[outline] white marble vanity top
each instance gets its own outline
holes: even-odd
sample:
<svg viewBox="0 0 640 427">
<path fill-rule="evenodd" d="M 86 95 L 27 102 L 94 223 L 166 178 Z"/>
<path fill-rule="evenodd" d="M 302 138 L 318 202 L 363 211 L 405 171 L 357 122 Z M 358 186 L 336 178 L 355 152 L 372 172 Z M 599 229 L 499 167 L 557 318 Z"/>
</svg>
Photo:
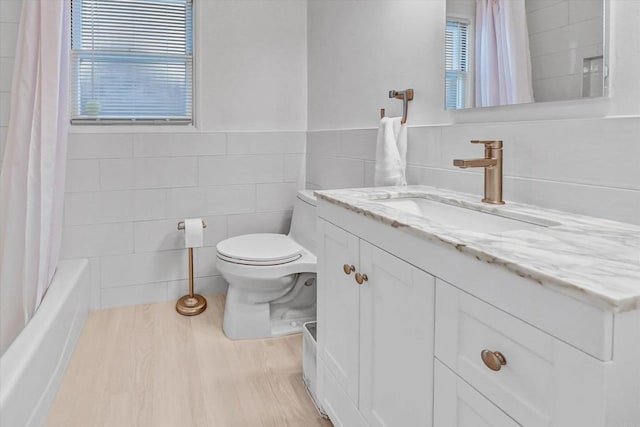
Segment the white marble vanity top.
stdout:
<svg viewBox="0 0 640 427">
<path fill-rule="evenodd" d="M 319 198 L 417 236 L 451 245 L 462 253 L 476 257 L 485 262 L 501 266 L 517 274 L 581 299 L 618 312 L 640 309 L 640 226 L 580 215 L 511 202 L 501 206 L 481 203 L 478 196 L 419 185 L 411 186 L 315 191 Z M 419 197 L 491 213 L 496 213 L 514 218 L 532 216 L 560 224 L 536 229 L 506 231 L 499 233 L 479 233 L 452 227 L 375 202 L 376 200 L 396 197 Z"/>
</svg>

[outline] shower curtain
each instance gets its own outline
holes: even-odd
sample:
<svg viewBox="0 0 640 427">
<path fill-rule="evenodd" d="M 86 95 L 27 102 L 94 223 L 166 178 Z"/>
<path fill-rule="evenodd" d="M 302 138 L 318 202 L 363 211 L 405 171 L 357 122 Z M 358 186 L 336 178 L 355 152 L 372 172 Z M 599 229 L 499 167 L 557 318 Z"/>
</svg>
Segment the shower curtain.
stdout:
<svg viewBox="0 0 640 427">
<path fill-rule="evenodd" d="M 476 59 L 476 95 L 475 106 L 481 107 L 533 102 L 533 96 L 531 63 L 525 4 L 525 0 L 476 0 Z"/>
<path fill-rule="evenodd" d="M 67 105 L 68 92 L 69 12 L 69 0 L 23 0 L 12 85 L 11 108 L 3 166 L 0 176 L 0 353 L 3 353 L 33 315 L 44 295 L 54 273 L 58 259 L 61 236 L 68 122 Z"/>
</svg>

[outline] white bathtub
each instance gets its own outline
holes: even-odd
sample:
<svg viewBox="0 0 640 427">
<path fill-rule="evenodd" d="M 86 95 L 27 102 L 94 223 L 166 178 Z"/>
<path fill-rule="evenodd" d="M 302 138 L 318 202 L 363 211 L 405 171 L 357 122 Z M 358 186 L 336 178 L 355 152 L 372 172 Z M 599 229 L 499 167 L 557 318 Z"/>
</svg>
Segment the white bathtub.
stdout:
<svg viewBox="0 0 640 427">
<path fill-rule="evenodd" d="M 39 426 L 44 425 L 49 409 L 59 386 L 70 357 L 75 347 L 87 317 L 90 301 L 90 275 L 87 260 L 60 261 L 50 286 L 42 303 L 32 318 L 20 334 L 0 358 L 0 426 Z"/>
</svg>

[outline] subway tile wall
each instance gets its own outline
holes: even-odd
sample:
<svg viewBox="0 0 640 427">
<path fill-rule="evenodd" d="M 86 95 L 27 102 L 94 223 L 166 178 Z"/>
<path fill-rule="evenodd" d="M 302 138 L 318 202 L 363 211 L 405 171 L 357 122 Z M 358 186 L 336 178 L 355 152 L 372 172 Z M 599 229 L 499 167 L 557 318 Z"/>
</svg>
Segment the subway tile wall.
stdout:
<svg viewBox="0 0 640 427">
<path fill-rule="evenodd" d="M 225 292 L 226 284 L 215 267 L 215 244 L 228 237 L 253 232 L 288 232 L 295 192 L 304 186 L 306 132 L 247 132 L 243 133 L 110 133 L 71 133 L 69 137 L 65 208 L 62 253 L 63 258 L 89 257 L 92 271 L 92 304 L 94 308 L 149 303 L 174 299 L 186 293 L 188 286 L 187 252 L 184 248 L 183 232 L 176 231 L 177 222 L 187 217 L 202 217 L 207 224 L 204 247 L 195 250 L 195 290 L 206 295 Z"/>
<path fill-rule="evenodd" d="M 482 149 L 468 144 L 471 139 L 504 139 L 504 198 L 509 200 L 626 222 L 640 224 L 640 146 L 638 139 L 640 132 L 640 117 L 620 118 L 461 124 L 446 126 L 410 127 L 408 135 L 407 176 L 409 184 L 423 184 L 481 195 L 483 191 L 482 170 L 462 170 L 452 166 L 453 158 L 482 157 Z M 376 128 L 363 130 L 313 131 L 308 133 L 307 162 L 307 187 L 317 189 L 373 186 Z"/>
<path fill-rule="evenodd" d="M 583 59 L 603 55 L 602 35 L 603 31 L 603 6 L 601 0 L 526 0 L 527 17 L 532 67 L 532 78 L 536 101 L 565 100 L 581 98 L 583 94 Z M 602 91 L 600 87 L 589 92 L 593 96 L 602 96 Z M 599 75 L 602 82 L 602 72 L 600 68 Z"/>
<path fill-rule="evenodd" d="M 11 88 L 19 19 L 21 10 L 22 0 L 0 0 L 0 169 L 2 166 L 2 161 L 4 154 L 5 144 L 10 111 Z"/>
</svg>

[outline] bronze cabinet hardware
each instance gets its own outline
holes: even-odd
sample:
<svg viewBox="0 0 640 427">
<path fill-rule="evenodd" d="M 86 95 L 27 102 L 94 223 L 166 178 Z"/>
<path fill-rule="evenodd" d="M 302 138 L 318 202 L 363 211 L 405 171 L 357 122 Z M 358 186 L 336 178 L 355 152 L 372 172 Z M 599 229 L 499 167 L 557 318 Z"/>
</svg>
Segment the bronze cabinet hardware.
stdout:
<svg viewBox="0 0 640 427">
<path fill-rule="evenodd" d="M 343 270 L 345 274 L 349 275 L 356 270 L 354 265 L 344 264 L 343 266 Z"/>
<path fill-rule="evenodd" d="M 503 354 L 497 351 L 491 351 L 486 349 L 481 352 L 481 357 L 485 365 L 490 369 L 494 371 L 500 371 L 502 367 L 507 364 L 506 359 Z"/>
<path fill-rule="evenodd" d="M 359 286 L 363 284 L 363 282 L 368 281 L 368 277 L 366 274 L 356 273 L 355 278 L 355 279 Z"/>
</svg>

